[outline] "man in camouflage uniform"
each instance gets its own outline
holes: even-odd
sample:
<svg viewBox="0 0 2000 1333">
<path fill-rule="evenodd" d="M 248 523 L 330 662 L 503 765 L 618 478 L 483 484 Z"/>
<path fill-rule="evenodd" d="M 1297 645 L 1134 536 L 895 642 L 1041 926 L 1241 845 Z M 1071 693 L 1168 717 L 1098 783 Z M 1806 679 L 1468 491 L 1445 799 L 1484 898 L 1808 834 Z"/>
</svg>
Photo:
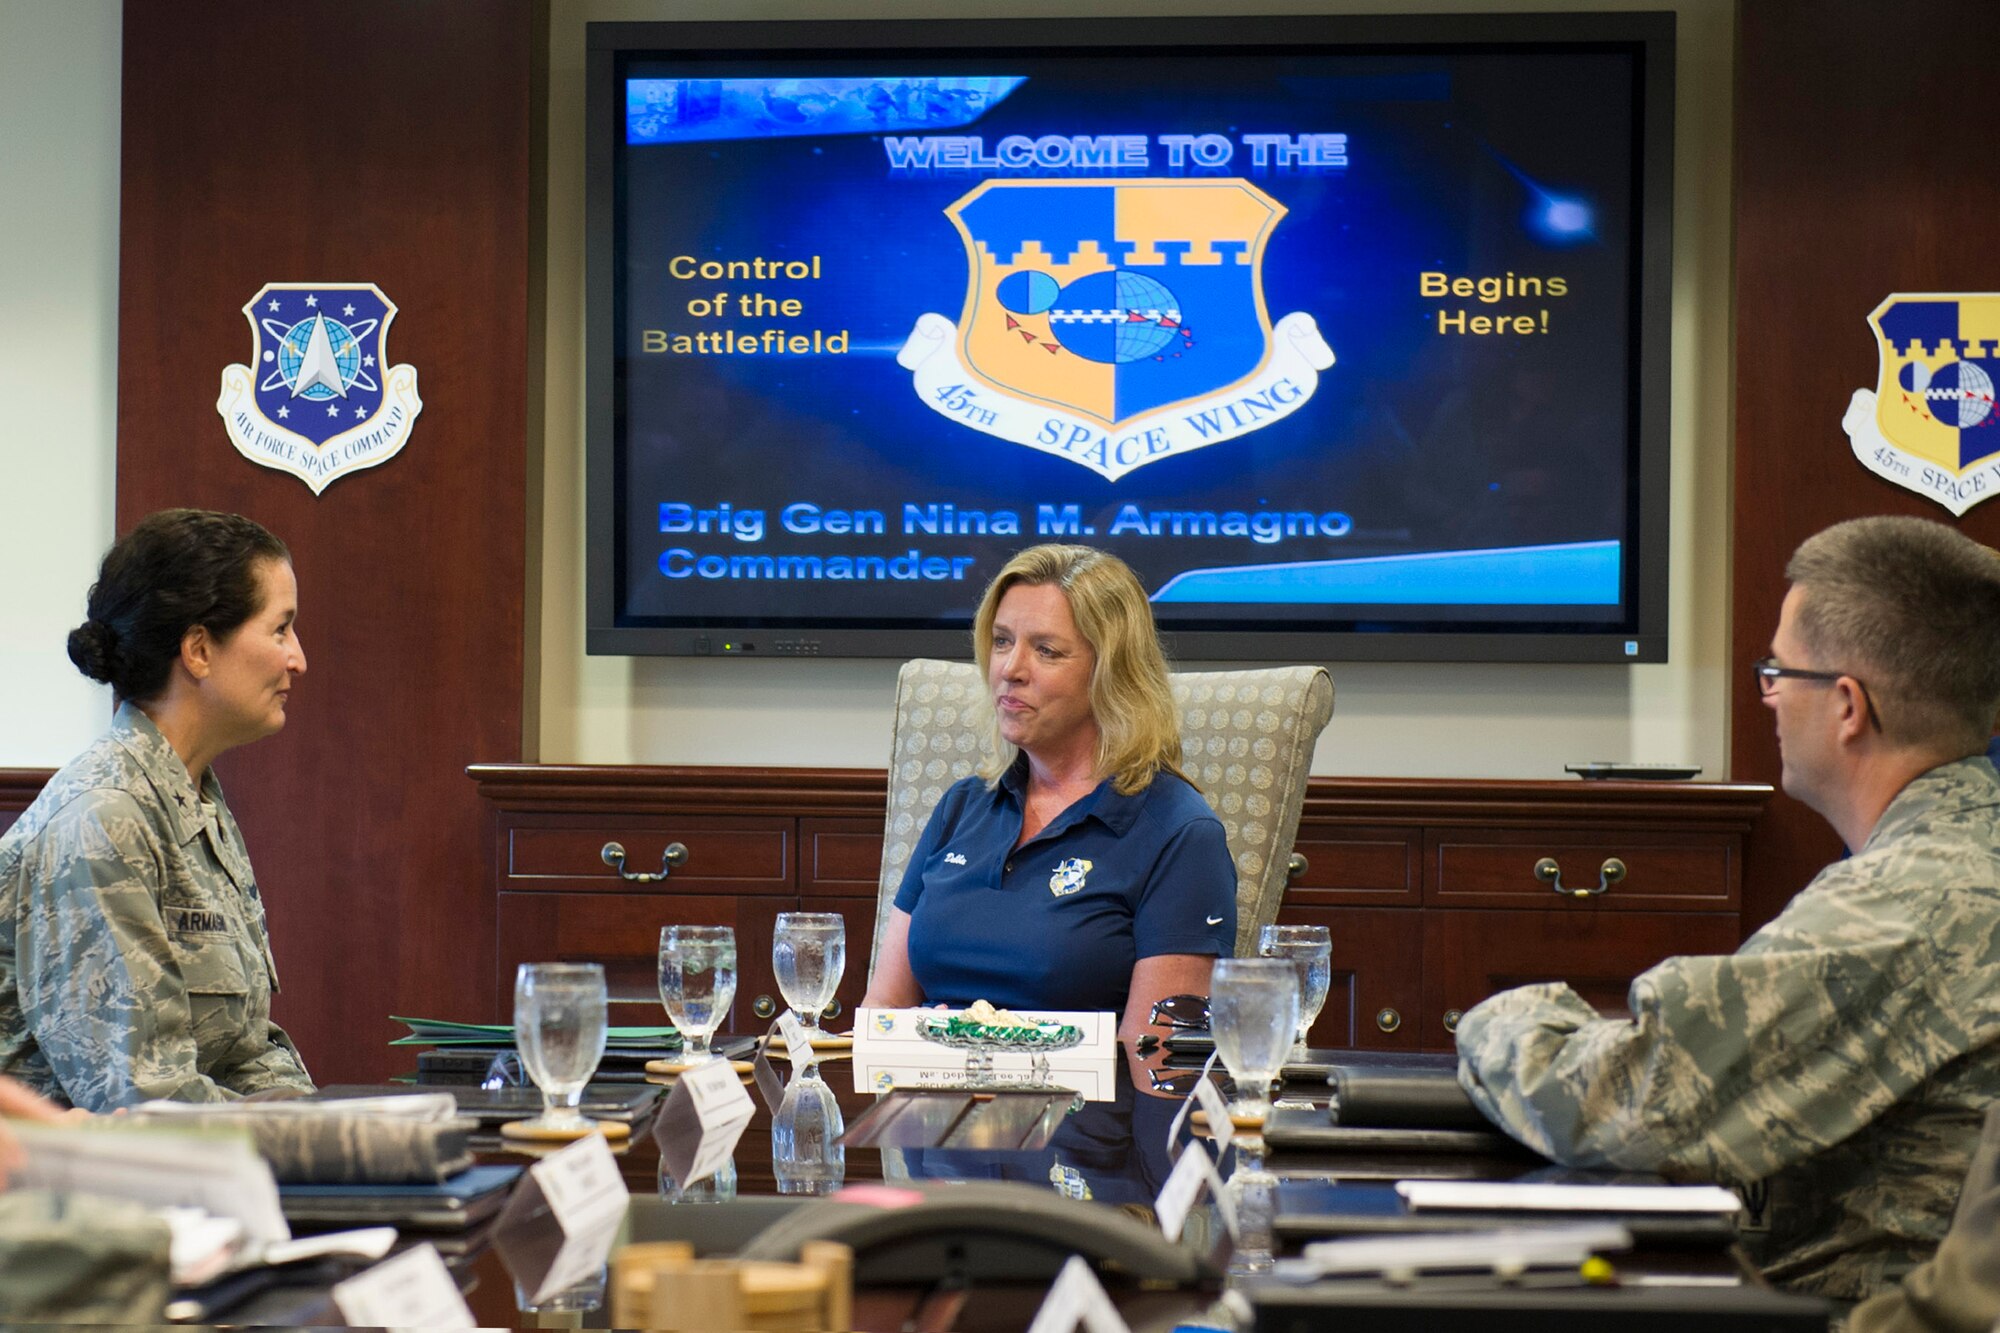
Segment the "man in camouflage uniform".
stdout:
<svg viewBox="0 0 2000 1333">
<path fill-rule="evenodd" d="M 1855 853 L 1825 870 L 1732 956 L 1671 958 L 1632 982 L 1628 1018 L 1606 1019 L 1560 982 L 1496 994 L 1466 1014 L 1457 1031 L 1461 1081 L 1484 1112 L 1512 1136 L 1564 1164 L 1658 1170 L 1672 1177 L 1766 1186 L 1771 1231 L 1760 1257 L 1770 1278 L 1798 1290 L 1854 1301 L 1890 1284 L 1929 1255 L 1944 1235 L 1988 1105 L 2000 1092 L 2000 779 L 1985 753 L 2000 697 L 2000 569 L 1981 548 L 1944 524 L 1880 517 L 1843 523 L 1807 541 L 1793 557 L 1780 622 L 1758 676 L 1777 721 L 1785 791 L 1820 812 Z"/>
<path fill-rule="evenodd" d="M 186 766 L 147 715 L 129 701 L 119 709 L 110 732 L 56 776 L 0 841 L 0 1067 L 59 1102 L 99 1111 L 157 1098 L 215 1102 L 270 1090 L 311 1091 L 313 1086 L 289 1037 L 270 1020 L 270 998 L 277 985 L 262 905 L 240 835 L 211 766 L 198 791 Z"/>
</svg>

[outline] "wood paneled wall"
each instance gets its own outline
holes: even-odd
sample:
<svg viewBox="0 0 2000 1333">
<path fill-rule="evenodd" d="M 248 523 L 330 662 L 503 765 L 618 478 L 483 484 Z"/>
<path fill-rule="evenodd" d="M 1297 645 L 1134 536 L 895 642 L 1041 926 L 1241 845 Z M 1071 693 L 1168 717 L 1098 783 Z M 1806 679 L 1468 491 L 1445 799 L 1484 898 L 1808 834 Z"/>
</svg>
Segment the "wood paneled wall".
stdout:
<svg viewBox="0 0 2000 1333">
<path fill-rule="evenodd" d="M 1953 522 L 1948 510 L 1875 477 L 1854 458 L 1840 422 L 1854 390 L 1875 387 L 1878 353 L 1866 316 L 1891 292 L 2000 292 L 2000 176 L 1977 165 L 1991 160 L 1997 99 L 1988 43 L 1965 38 L 1993 28 L 1992 0 L 1748 0 L 1740 6 L 1736 129 L 1735 386 L 1731 776 L 1739 781 L 1779 782 L 1780 764 L 1770 716 L 1761 704 L 1747 664 L 1766 653 L 1785 589 L 1783 566 L 1799 541 L 1834 522 L 1865 514 L 1906 514 Z M 1794 800 L 1775 798 L 1752 843 L 1745 924 L 1764 922 L 1840 850 L 1839 840 L 1817 816 Z M 1979 541 L 2000 545 L 2000 499 L 1970 511 L 1957 525 Z"/>
<path fill-rule="evenodd" d="M 53 770 L 40 769 L 0 768 L 0 833 L 4 833 L 35 798 L 53 775 Z"/>
<path fill-rule="evenodd" d="M 312 664 L 283 735 L 227 756 L 220 765 L 265 889 L 285 988 L 277 1007 L 322 1079 L 372 1077 L 392 1069 L 387 1006 L 479 1014 L 493 992 L 491 898 L 480 890 L 478 801 L 462 767 L 521 756 L 530 216 L 531 63 L 540 40 L 533 0 L 374 3 L 129 0 L 125 8 L 117 509 L 121 531 L 153 508 L 186 503 L 251 513 L 292 544 L 301 585 L 301 632 Z M 2000 178 L 1989 172 L 1992 77 L 1981 44 L 1948 37 L 1988 27 L 1986 0 L 1759 0 L 1742 6 L 1738 60 L 1732 776 L 1741 781 L 1778 781 L 1776 744 L 1747 672 L 1775 624 L 1785 557 L 1810 532 L 1853 514 L 1889 512 L 1948 518 L 1944 510 L 1875 478 L 1853 459 L 1838 423 L 1853 389 L 1873 386 L 1877 361 L 1865 314 L 1891 291 L 2000 291 Z M 400 307 L 390 351 L 417 367 L 425 408 L 403 453 L 383 467 L 338 480 L 317 500 L 294 478 L 249 464 L 229 445 L 214 407 L 221 369 L 249 353 L 241 306 L 265 281 L 376 281 Z M 1745 908 L 1750 925 L 1770 917 L 1839 847 L 1816 815 L 1778 798 L 1752 840 Z M 1979 540 L 2000 544 L 2000 501 L 1970 512 L 1960 525 Z"/>
<path fill-rule="evenodd" d="M 217 767 L 243 827 L 266 901 L 283 988 L 275 1007 L 320 1081 L 356 1081 L 409 1066 L 386 1049 L 389 1010 L 484 1018 L 494 992 L 492 903 L 479 860 L 480 805 L 464 766 L 522 753 L 532 46 L 543 40 L 531 0 L 211 1 L 127 0 L 124 27 L 117 516 L 120 532 L 159 507 L 186 505 L 241 511 L 268 525 L 290 545 L 301 589 L 300 635 L 310 663 L 282 734 L 225 756 Z M 230 445 L 215 407 L 222 368 L 250 357 L 250 333 L 240 308 L 268 281 L 376 282 L 399 307 L 387 350 L 416 368 L 424 408 L 403 451 L 384 465 L 338 479 L 318 498 L 294 477 L 249 463 Z"/>
</svg>

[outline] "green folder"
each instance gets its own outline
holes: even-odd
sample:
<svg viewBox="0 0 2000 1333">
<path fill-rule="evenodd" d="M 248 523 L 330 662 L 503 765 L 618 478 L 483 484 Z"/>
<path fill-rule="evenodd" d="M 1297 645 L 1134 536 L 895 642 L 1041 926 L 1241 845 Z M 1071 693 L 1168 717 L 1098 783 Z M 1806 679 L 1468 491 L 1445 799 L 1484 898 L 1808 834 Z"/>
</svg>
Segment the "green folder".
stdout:
<svg viewBox="0 0 2000 1333">
<path fill-rule="evenodd" d="M 476 1024 L 444 1020 L 391 1016 L 392 1021 L 402 1023 L 410 1029 L 409 1034 L 391 1041 L 390 1045 L 477 1046 L 512 1046 L 516 1040 L 512 1024 Z M 607 1028 L 607 1048 L 679 1045 L 679 1035 L 673 1026 L 621 1026 Z"/>
</svg>

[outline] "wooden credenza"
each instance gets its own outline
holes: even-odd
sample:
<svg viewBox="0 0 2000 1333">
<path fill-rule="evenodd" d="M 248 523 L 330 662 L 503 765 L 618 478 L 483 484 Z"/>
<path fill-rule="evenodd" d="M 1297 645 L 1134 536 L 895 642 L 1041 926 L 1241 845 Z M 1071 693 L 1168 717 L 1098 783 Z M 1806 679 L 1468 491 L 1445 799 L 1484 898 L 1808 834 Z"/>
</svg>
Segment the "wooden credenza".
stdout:
<svg viewBox="0 0 2000 1333">
<path fill-rule="evenodd" d="M 1601 1009 L 1621 1009 L 1630 978 L 1670 954 L 1730 952 L 1740 940 L 1744 848 L 1772 789 L 1762 784 L 1312 779 L 1294 849 L 1304 857 L 1279 919 L 1329 925 L 1334 942 L 1334 983 L 1313 1034 L 1315 1045 L 1448 1050 L 1458 1014 L 1490 993 L 1532 981 L 1565 980 Z M 497 908 L 497 1017 L 510 1013 L 514 967 L 524 961 L 587 960 L 605 964 L 619 1023 L 660 1022 L 655 973 L 659 927 L 671 923 L 732 924 L 739 944 L 738 999 L 725 1029 L 758 1029 L 780 1001 L 769 961 L 775 915 L 784 910 L 837 911 L 847 918 L 850 960 L 836 1003 L 844 1013 L 861 999 L 874 918 L 886 784 L 880 770 L 480 765 L 468 768 L 486 807 L 486 858 Z M 687 853 L 662 879 L 626 880 L 603 857 L 606 844 L 621 844 L 626 874 L 658 874 L 671 843 Z M 1552 859 L 1563 893 L 1537 865 Z"/>
<path fill-rule="evenodd" d="M 33 801 L 54 774 L 54 769 L 0 768 L 0 835 L 5 833 Z"/>
</svg>

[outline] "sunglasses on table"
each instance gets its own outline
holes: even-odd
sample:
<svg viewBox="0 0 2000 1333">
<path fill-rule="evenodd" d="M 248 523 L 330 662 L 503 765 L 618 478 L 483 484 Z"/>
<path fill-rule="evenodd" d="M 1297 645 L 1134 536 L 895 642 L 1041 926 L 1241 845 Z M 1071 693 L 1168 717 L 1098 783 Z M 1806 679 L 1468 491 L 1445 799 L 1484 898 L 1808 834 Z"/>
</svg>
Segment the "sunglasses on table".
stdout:
<svg viewBox="0 0 2000 1333">
<path fill-rule="evenodd" d="M 483 1090 L 492 1091 L 513 1087 L 530 1086 L 532 1082 L 524 1068 L 518 1052 L 506 1051 L 495 1056 L 478 1085 Z"/>
<path fill-rule="evenodd" d="M 1170 1069 L 1159 1069 L 1147 1065 L 1147 1070 L 1153 1091 L 1183 1097 L 1192 1094 L 1196 1086 L 1206 1075 L 1202 1068 Z M 1225 1077 L 1222 1084 L 1225 1089 L 1229 1086 Z M 1216 1073 L 1224 1074 L 1219 1065 Z"/>
<path fill-rule="evenodd" d="M 1153 1025 L 1170 1027 L 1176 1030 L 1206 1030 L 1210 1028 L 1209 1001 L 1208 996 L 1189 994 L 1168 995 L 1153 1004 L 1149 1019 Z"/>
</svg>

